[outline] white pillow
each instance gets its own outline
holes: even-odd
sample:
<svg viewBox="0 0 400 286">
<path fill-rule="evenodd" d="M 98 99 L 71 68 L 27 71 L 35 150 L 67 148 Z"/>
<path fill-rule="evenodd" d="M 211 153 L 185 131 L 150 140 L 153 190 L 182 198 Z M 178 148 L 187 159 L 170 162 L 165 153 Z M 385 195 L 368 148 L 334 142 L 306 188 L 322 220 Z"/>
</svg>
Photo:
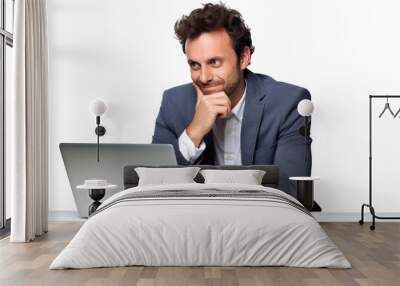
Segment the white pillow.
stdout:
<svg viewBox="0 0 400 286">
<path fill-rule="evenodd" d="M 194 179 L 201 168 L 197 167 L 191 167 L 171 168 L 153 167 L 155 168 L 143 167 L 136 167 L 135 170 L 138 175 L 139 179 L 138 186 L 152 185 L 175 184 L 191 183 L 195 183 Z"/>
<path fill-rule="evenodd" d="M 261 185 L 264 176 L 266 172 L 262 170 L 222 170 L 210 169 L 200 170 L 201 175 L 205 178 L 205 183 L 233 183 L 244 184 L 257 185 Z"/>
</svg>

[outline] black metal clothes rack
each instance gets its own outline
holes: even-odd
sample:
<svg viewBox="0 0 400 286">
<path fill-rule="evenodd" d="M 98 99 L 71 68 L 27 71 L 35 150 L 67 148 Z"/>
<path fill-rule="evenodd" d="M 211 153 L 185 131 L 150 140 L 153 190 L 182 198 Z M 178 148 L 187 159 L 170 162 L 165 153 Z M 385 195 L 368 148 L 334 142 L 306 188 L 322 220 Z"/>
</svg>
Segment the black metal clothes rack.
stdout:
<svg viewBox="0 0 400 286">
<path fill-rule="evenodd" d="M 364 207 L 368 207 L 372 216 L 372 225 L 370 225 L 370 230 L 375 230 L 375 219 L 382 219 L 386 220 L 395 219 L 400 219 L 400 217 L 388 217 L 380 216 L 376 215 L 375 210 L 373 206 L 372 199 L 372 100 L 375 98 L 400 98 L 400 95 L 370 95 L 369 98 L 369 202 L 367 205 L 366 203 L 362 204 L 361 209 L 361 220 L 360 218 L 359 223 L 361 226 L 364 222 Z"/>
</svg>

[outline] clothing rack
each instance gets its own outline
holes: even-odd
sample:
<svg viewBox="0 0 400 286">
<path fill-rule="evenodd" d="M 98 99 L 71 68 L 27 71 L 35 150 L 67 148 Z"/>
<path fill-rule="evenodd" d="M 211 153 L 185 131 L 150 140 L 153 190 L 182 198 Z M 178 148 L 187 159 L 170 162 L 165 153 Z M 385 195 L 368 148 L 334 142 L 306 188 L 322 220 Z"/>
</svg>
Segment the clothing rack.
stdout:
<svg viewBox="0 0 400 286">
<path fill-rule="evenodd" d="M 372 216 L 372 224 L 370 227 L 371 231 L 375 229 L 375 219 L 384 219 L 388 220 L 393 219 L 400 219 L 400 217 L 394 217 L 380 216 L 376 215 L 375 210 L 373 206 L 372 199 L 372 100 L 375 98 L 400 98 L 400 95 L 370 95 L 369 98 L 369 202 L 367 205 L 366 203 L 362 204 L 361 211 L 361 220 L 360 218 L 359 223 L 361 226 L 364 222 L 364 207 L 368 207 Z"/>
</svg>

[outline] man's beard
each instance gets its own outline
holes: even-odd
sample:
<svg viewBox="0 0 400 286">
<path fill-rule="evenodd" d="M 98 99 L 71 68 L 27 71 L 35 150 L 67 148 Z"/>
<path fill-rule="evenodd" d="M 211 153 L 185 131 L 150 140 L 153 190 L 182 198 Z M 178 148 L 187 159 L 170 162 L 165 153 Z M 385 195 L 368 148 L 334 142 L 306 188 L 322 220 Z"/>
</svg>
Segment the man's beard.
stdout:
<svg viewBox="0 0 400 286">
<path fill-rule="evenodd" d="M 240 85 L 240 77 L 237 78 L 237 79 L 225 88 L 225 92 L 229 98 L 233 97 L 233 96 L 238 89 L 239 89 Z"/>
<path fill-rule="evenodd" d="M 222 80 L 210 82 L 205 85 L 203 84 L 198 80 L 196 83 L 200 88 L 203 93 L 205 95 L 214 93 L 224 91 L 230 99 L 233 96 L 240 86 L 240 79 L 241 81 L 240 73 L 238 70 L 235 76 L 234 81 L 225 86 L 225 80 Z M 209 88 L 214 86 L 219 86 L 223 87 L 219 90 L 209 93 L 205 92 L 205 88 Z"/>
</svg>

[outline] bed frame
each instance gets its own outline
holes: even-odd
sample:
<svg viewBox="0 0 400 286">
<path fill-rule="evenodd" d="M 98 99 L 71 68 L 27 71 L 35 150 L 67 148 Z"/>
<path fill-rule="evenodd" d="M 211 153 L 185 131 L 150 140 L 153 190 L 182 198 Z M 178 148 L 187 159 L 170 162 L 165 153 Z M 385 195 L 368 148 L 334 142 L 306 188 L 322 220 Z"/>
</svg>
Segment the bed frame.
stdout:
<svg viewBox="0 0 400 286">
<path fill-rule="evenodd" d="M 278 166 L 274 165 L 228 165 L 224 166 L 204 165 L 188 165 L 199 167 L 202 169 L 208 169 L 231 170 L 245 170 L 254 169 L 267 171 L 262 180 L 262 185 L 267 187 L 278 188 L 279 182 L 279 170 Z M 170 168 L 189 167 L 187 166 L 180 166 L 174 165 L 162 166 L 150 165 L 152 166 L 134 165 L 129 165 L 124 167 L 123 181 L 124 183 L 124 189 L 135 187 L 138 185 L 139 177 L 134 169 L 137 167 L 157 167 Z M 198 183 L 204 183 L 204 179 L 200 173 L 198 173 L 194 180 Z"/>
</svg>

